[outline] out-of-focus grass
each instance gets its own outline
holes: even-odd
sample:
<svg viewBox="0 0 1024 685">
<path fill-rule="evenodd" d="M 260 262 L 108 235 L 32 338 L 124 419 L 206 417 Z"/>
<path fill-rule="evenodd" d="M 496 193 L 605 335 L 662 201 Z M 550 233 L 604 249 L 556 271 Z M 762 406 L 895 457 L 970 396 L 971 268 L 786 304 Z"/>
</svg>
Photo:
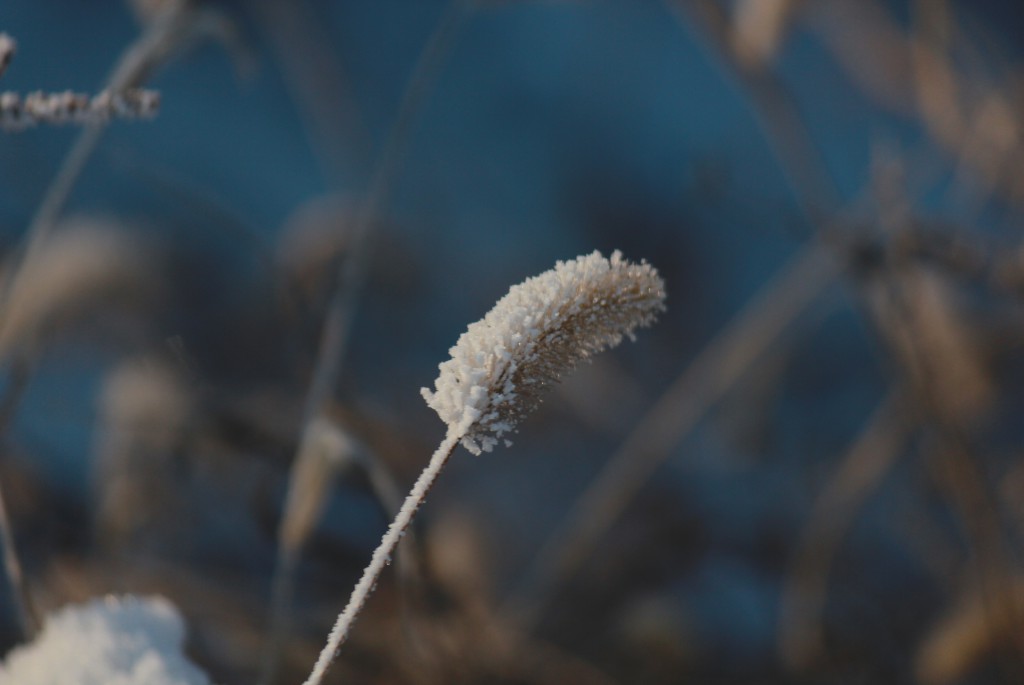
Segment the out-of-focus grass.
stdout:
<svg viewBox="0 0 1024 685">
<path fill-rule="evenodd" d="M 0 138 L 0 219 L 8 248 L 0 341 L 4 365 L 0 480 L 31 603 L 43 611 L 105 592 L 163 592 L 189 619 L 192 654 L 220 683 L 256 679 L 268 644 L 270 592 L 289 471 L 308 421 L 325 417 L 362 447 L 363 468 L 309 480 L 325 496 L 319 521 L 288 548 L 295 578 L 279 662 L 280 682 L 302 679 L 388 518 L 380 482 L 410 483 L 439 428 L 416 394 L 465 322 L 477 319 L 507 286 L 563 257 L 616 246 L 659 267 L 669 286 L 669 314 L 636 348 L 593 363 L 524 428 L 513 450 L 477 459 L 460 454 L 424 512 L 410 554 L 415 583 L 385 578 L 330 678 L 364 683 L 1019 682 L 1024 671 L 1020 597 L 1022 377 L 1021 111 L 1015 11 L 1010 4 L 906 0 L 422 3 L 133 3 L 134 10 L 13 1 L 0 8 L 0 28 L 19 39 L 19 55 L 1 83 L 15 91 L 101 88 L 122 46 L 133 45 L 113 75 L 163 92 L 158 120 L 84 132 L 45 128 Z M 1 593 L 0 636 L 8 649 L 21 639 L 14 592 Z M 213 36 L 226 51 L 203 46 L 168 63 L 196 35 Z M 340 338 L 321 339 L 328 310 Z M 185 23 L 160 25 L 168 7 Z"/>
</svg>

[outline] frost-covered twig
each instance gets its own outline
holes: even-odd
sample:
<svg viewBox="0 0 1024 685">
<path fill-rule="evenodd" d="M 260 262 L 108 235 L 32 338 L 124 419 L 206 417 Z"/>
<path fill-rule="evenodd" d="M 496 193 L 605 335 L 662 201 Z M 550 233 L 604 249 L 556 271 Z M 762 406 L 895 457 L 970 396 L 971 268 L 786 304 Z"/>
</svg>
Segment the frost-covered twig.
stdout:
<svg viewBox="0 0 1024 685">
<path fill-rule="evenodd" d="M 471 325 L 451 350 L 452 358 L 441 364 L 434 392 L 423 388 L 422 395 L 448 426 L 447 434 L 423 471 L 382 539 L 334 627 L 305 685 L 319 684 L 398 543 L 447 460 L 460 442 L 474 454 L 489 450 L 509 433 L 539 403 L 541 391 L 590 355 L 615 346 L 625 337 L 633 338 L 636 328 L 650 325 L 664 308 L 664 283 L 650 264 L 626 262 L 617 250 L 608 260 L 598 252 L 556 264 L 555 268 L 512 288 L 481 321 Z"/>
<path fill-rule="evenodd" d="M 224 36 L 227 21 L 219 11 L 204 7 L 195 9 L 188 3 L 171 3 L 147 24 L 142 34 L 125 49 L 106 81 L 105 90 L 119 94 L 139 87 L 159 68 L 202 38 Z M 20 263 L 28 262 L 45 242 L 78 179 L 99 142 L 105 129 L 102 121 L 83 127 L 42 199 L 24 238 L 24 245 L 19 248 Z M 6 304 L 4 300 L 9 283 L 5 283 L 4 292 L 0 292 L 0 319 Z M 15 278 L 21 266 L 12 270 Z"/>
<path fill-rule="evenodd" d="M 10 92 L 0 92 L 0 131 L 20 131 L 39 124 L 68 124 L 93 125 L 105 123 L 113 119 L 146 119 L 154 117 L 159 108 L 160 96 L 156 91 L 137 88 L 130 82 L 119 83 L 112 81 L 109 87 L 93 96 L 72 91 L 54 92 L 35 91 L 26 95 Z M 0 77 L 4 74 L 16 51 L 16 43 L 7 33 L 0 33 Z"/>
<path fill-rule="evenodd" d="M 157 91 L 144 89 L 129 89 L 121 92 L 105 90 L 94 96 L 70 91 L 54 93 L 34 92 L 24 96 L 10 92 L 0 93 L 0 129 L 7 131 L 19 131 L 40 124 L 75 124 L 86 125 L 104 123 L 114 119 L 148 119 L 156 115 L 161 98 Z"/>
</svg>

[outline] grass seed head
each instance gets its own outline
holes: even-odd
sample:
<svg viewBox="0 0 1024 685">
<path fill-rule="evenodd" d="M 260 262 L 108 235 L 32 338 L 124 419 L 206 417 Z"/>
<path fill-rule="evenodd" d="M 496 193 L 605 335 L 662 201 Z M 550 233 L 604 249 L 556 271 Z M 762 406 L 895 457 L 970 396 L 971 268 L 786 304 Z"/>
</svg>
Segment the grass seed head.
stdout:
<svg viewBox="0 0 1024 685">
<path fill-rule="evenodd" d="M 664 283 L 651 264 L 627 262 L 617 250 L 608 259 L 596 252 L 557 264 L 554 268 L 515 286 L 479 321 L 471 325 L 450 351 L 451 359 L 441 364 L 434 391 L 422 388 L 423 397 L 449 427 L 449 431 L 463 435 L 462 444 L 474 454 L 490 450 L 539 404 L 544 389 L 591 355 L 619 344 L 624 336 L 633 339 L 636 328 L 650 325 L 664 308 Z"/>
</svg>

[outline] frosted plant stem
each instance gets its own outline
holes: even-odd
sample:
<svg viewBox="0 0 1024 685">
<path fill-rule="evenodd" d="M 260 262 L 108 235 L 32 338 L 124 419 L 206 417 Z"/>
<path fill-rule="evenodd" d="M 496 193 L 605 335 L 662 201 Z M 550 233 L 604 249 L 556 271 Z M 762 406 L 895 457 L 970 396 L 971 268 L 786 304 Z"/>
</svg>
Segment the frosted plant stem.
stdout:
<svg viewBox="0 0 1024 685">
<path fill-rule="evenodd" d="M 318 685 L 335 657 L 337 651 L 346 638 L 351 627 L 373 590 L 384 567 L 390 563 L 391 556 L 437 477 L 459 442 L 464 436 L 465 430 L 450 430 L 432 456 L 428 464 L 411 489 L 394 520 L 390 525 L 353 591 L 348 603 L 338 618 L 328 637 L 327 642 L 304 685 Z"/>
<path fill-rule="evenodd" d="M 372 255 L 372 236 L 377 218 L 387 203 L 390 191 L 401 170 L 401 164 L 413 126 L 455 41 L 472 10 L 466 0 L 450 0 L 441 18 L 422 49 L 403 92 L 396 116 L 372 168 L 368 187 L 358 209 L 347 254 L 341 259 L 322 327 L 310 384 L 305 400 L 303 423 L 307 426 L 323 414 L 341 374 L 355 315 L 366 280 Z M 268 644 L 259 684 L 271 685 L 274 681 L 292 601 L 294 559 L 286 566 L 279 553 L 273 573 L 273 597 Z M 338 149 L 342 135 L 333 127 L 320 125 L 339 117 L 323 108 L 331 105 L 299 73 L 288 54 L 281 54 L 286 68 L 293 73 L 294 96 L 301 109 L 309 113 L 311 138 L 324 142 L 315 148 Z M 297 5 L 290 10 L 281 10 L 273 0 L 265 0 L 258 5 L 280 41 L 304 19 L 302 5 Z M 325 153 L 324 163 L 332 178 L 338 180 L 344 171 L 332 154 Z M 296 456 L 289 479 L 293 478 L 298 460 Z"/>
</svg>

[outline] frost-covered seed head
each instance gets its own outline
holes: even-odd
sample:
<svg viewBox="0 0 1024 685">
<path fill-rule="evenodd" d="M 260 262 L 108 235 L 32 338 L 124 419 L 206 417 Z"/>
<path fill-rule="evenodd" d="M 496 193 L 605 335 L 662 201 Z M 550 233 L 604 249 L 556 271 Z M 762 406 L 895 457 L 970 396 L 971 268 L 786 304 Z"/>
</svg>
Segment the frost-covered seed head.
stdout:
<svg viewBox="0 0 1024 685">
<path fill-rule="evenodd" d="M 555 264 L 555 268 L 515 286 L 481 320 L 471 325 L 450 351 L 452 358 L 441 364 L 434 391 L 424 388 L 420 391 L 430 407 L 434 409 L 452 432 L 463 436 L 462 445 L 475 454 L 492 449 L 502 437 L 512 432 L 521 420 L 538 405 L 543 390 L 590 355 L 615 346 L 626 336 L 633 340 L 635 329 L 650 325 L 664 308 L 664 283 L 650 264 L 626 262 L 617 250 L 607 260 L 598 252 Z"/>
</svg>

